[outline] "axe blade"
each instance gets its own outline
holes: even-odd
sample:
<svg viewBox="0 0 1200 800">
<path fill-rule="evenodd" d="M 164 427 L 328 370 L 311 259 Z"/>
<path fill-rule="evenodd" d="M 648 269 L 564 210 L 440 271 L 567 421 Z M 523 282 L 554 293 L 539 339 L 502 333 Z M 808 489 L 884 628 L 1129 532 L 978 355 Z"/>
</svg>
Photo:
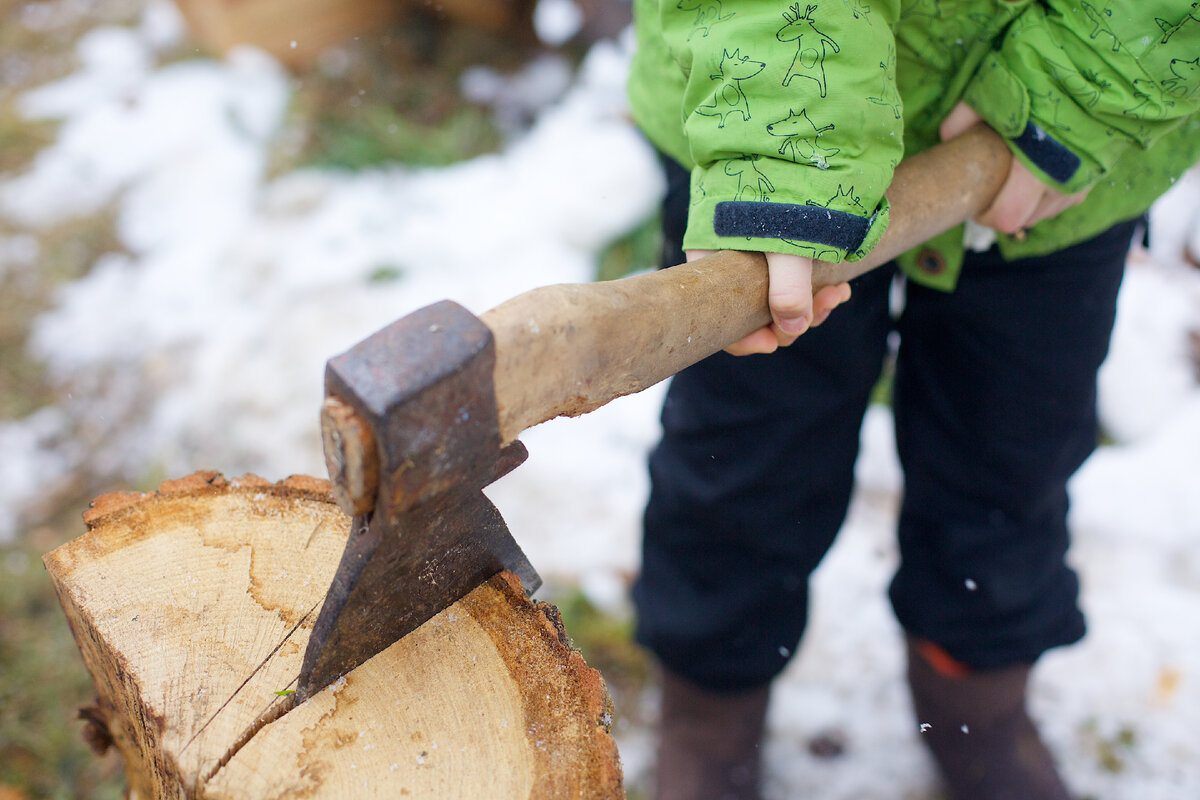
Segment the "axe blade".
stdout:
<svg viewBox="0 0 1200 800">
<path fill-rule="evenodd" d="M 538 588 L 542 581 L 512 536 L 499 512 L 478 488 L 446 492 L 399 516 L 392 524 L 384 513 L 354 518 L 350 538 L 310 638 L 295 693 L 296 703 L 305 700 L 392 644 L 504 569 L 515 573 L 529 594 Z"/>
</svg>

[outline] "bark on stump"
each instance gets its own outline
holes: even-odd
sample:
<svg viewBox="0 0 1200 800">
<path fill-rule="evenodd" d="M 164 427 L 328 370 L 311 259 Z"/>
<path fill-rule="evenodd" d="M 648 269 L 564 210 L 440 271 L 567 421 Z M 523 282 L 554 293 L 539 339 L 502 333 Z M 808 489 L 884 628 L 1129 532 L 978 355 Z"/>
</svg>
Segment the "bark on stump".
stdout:
<svg viewBox="0 0 1200 800">
<path fill-rule="evenodd" d="M 88 533 L 48 554 L 44 559 L 98 694 L 97 708 L 86 711 L 97 742 L 109 736 L 124 757 L 131 797 L 138 798 L 536 798 L 623 797 L 618 756 L 608 729 L 610 702 L 602 680 L 570 646 L 554 606 L 528 601 L 514 576 L 501 574 L 319 694 L 295 708 L 287 692 L 295 685 L 308 637 L 348 535 L 349 521 L 333 504 L 327 482 L 298 476 L 275 485 L 250 475 L 229 482 L 215 472 L 164 483 L 154 495 L 123 493 L 101 497 L 84 515 Z"/>
</svg>

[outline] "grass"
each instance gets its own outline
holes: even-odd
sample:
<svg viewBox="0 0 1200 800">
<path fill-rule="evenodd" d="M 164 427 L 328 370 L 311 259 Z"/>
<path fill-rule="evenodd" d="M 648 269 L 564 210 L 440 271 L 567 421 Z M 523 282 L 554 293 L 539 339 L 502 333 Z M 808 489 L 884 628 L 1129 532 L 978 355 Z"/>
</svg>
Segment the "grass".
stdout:
<svg viewBox="0 0 1200 800">
<path fill-rule="evenodd" d="M 582 591 L 576 590 L 553 601 L 562 615 L 564 626 L 587 663 L 603 675 L 617 705 L 617 714 L 622 713 L 621 698 L 634 698 L 649 685 L 652 676 L 650 657 L 632 639 L 633 620 L 628 616 L 604 612 L 593 604 Z"/>
<path fill-rule="evenodd" d="M 1126 724 L 1121 725 L 1115 730 L 1104 730 L 1096 719 L 1092 718 L 1081 724 L 1080 735 L 1086 748 L 1092 750 L 1098 766 L 1102 771 L 1115 775 L 1125 771 L 1128 760 L 1135 756 L 1139 743 L 1137 732 L 1133 726 Z"/>
<path fill-rule="evenodd" d="M 124 782 L 118 758 L 112 753 L 102 758 L 93 753 L 81 737 L 83 723 L 76 719 L 77 708 L 92 704 L 94 692 L 39 556 L 71 536 L 63 532 L 74 526 L 82 533 L 82 522 L 73 526 L 64 518 L 30 532 L 21 545 L 0 547 L 0 692 L 0 797 L 7 788 L 12 797 L 91 800 L 115 800 L 123 795 Z"/>
<path fill-rule="evenodd" d="M 620 278 L 638 271 L 657 268 L 660 262 L 660 254 L 662 246 L 661 223 L 659 215 L 655 214 L 640 224 L 631 231 L 613 242 L 601 252 L 598 261 L 596 280 L 603 281 Z"/>
<path fill-rule="evenodd" d="M 0 174 L 10 174 L 22 171 L 32 160 L 38 151 L 53 141 L 55 124 L 47 122 L 32 122 L 22 119 L 17 112 L 14 102 L 10 99 L 6 102 L 0 103 Z"/>
<path fill-rule="evenodd" d="M 310 166 L 356 170 L 388 163 L 401 163 L 413 166 L 443 166 L 460 161 L 463 157 L 493 151 L 499 143 L 499 134 L 491 125 L 489 116 L 483 109 L 461 108 L 432 123 L 412 122 L 387 102 L 359 103 L 340 115 L 318 115 L 311 134 L 311 151 L 303 160 Z"/>
<path fill-rule="evenodd" d="M 55 290 L 63 284 L 84 276 L 100 254 L 118 251 L 122 249 L 115 236 L 115 224 L 111 214 L 104 214 L 71 220 L 36 233 L 20 233 L 0 225 L 0 237 L 20 235 L 36 247 L 35 268 L 0 270 L 0 412 L 0 419 L 20 418 L 53 400 L 53 389 L 47 381 L 41 366 L 27 351 L 27 341 L 33 321 L 52 304 Z"/>
<path fill-rule="evenodd" d="M 465 69 L 483 64 L 503 72 L 517 70 L 530 52 L 498 36 L 455 25 L 437 25 L 417 14 L 393 28 L 361 37 L 312 68 L 296 73 L 285 133 L 272 157 L 272 171 L 279 173 L 307 165 L 355 170 L 383 165 L 442 166 L 496 150 L 503 144 L 503 135 L 493 123 L 490 110 L 464 100 L 457 85 Z"/>
<path fill-rule="evenodd" d="M 24 234 L 24 241 L 35 241 L 37 270 L 0 269 L 0 420 L 23 417 L 50 401 L 53 395 L 40 367 L 25 350 L 31 321 L 50 305 L 55 287 L 86 273 L 98 254 L 117 249 L 111 216 L 101 215 L 94 218 L 76 220 L 39 232 L 24 232 L 0 221 L 0 240 Z M 52 121 L 33 121 L 22 118 L 18 106 L 21 92 L 68 75 L 77 66 L 74 51 L 79 37 L 93 26 L 131 22 L 142 4 L 134 0 L 113 0 L 78 16 L 60 10 L 52 24 L 37 24 L 39 10 L 22 0 L 0 0 L 0 53 L 4 53 L 3 70 L 0 74 L 0 176 L 16 175 L 28 169 L 39 151 L 54 141 L 58 124 Z M 48 12 L 49 4 L 36 4 Z"/>
<path fill-rule="evenodd" d="M 17 543 L 0 545 L 0 796 L 6 800 L 47 799 L 113 800 L 123 795 L 123 777 L 116 757 L 98 758 L 83 741 L 77 709 L 93 702 L 93 689 L 41 561 L 41 554 L 82 532 L 78 500 L 61 504 L 67 511 L 24 531 Z M 56 286 L 86 273 L 98 254 L 115 248 L 111 217 L 104 215 L 72 222 L 45 231 L 27 232 L 0 222 L 0 239 L 31 245 L 35 265 L 17 264 L 0 269 L 0 420 L 19 418 L 54 400 L 54 389 L 25 347 L 32 321 L 51 304 Z M 127 21 L 134 3 L 115 1 L 75 18 L 63 17 L 43 31 L 33 30 L 26 15 L 50 9 L 50 5 L 0 0 L 0 47 L 5 67 L 0 85 L 0 175 L 16 175 L 28 168 L 39 151 L 54 140 L 57 123 L 22 119 L 16 103 L 22 91 L 67 75 L 75 66 L 74 47 L 79 35 L 95 25 Z"/>
</svg>

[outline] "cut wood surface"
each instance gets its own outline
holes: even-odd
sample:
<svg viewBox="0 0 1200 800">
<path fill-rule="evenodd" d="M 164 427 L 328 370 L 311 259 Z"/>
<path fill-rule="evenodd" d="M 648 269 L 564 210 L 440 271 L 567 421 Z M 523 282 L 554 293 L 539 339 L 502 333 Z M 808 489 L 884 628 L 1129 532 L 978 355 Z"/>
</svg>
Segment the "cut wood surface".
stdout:
<svg viewBox="0 0 1200 800">
<path fill-rule="evenodd" d="M 313 698 L 297 707 L 286 692 L 295 685 L 307 639 L 346 541 L 350 521 L 333 505 L 327 482 L 298 476 L 275 485 L 253 476 L 228 481 L 216 473 L 203 473 L 164 483 L 155 494 L 122 493 L 102 497 L 84 514 L 88 533 L 46 555 L 45 562 L 98 693 L 97 707 L 88 714 L 105 728 L 124 758 L 133 798 L 606 798 L 623 796 L 619 759 L 607 727 L 611 708 L 602 679 L 571 647 L 554 607 L 528 600 L 514 576 L 501 574 Z"/>
</svg>

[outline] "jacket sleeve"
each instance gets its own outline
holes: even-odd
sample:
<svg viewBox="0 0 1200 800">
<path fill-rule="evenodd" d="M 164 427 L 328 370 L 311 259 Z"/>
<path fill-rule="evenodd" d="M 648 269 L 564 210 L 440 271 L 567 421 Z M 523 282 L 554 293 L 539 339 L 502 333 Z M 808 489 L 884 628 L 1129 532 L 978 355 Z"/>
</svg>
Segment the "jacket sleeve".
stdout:
<svg viewBox="0 0 1200 800">
<path fill-rule="evenodd" d="M 1120 160 L 1151 146 L 1200 109 L 1200 3 L 1175 0 L 1046 0 L 1035 2 L 1028 2 L 986 59 L 967 88 L 965 99 L 996 131 L 1009 138 L 1014 154 L 1050 185 L 1069 193 L 1079 191 L 1109 173 Z"/>
<path fill-rule="evenodd" d="M 693 170 L 688 228 L 683 242 L 686 249 L 732 249 L 795 253 L 833 261 L 860 259 L 877 241 L 886 224 L 887 208 L 883 194 L 902 155 L 902 109 L 894 78 L 896 57 L 892 29 L 898 18 L 899 1 L 833 0 L 788 5 L 749 0 L 670 0 L 659 5 L 663 35 L 686 80 L 681 113 Z"/>
</svg>

